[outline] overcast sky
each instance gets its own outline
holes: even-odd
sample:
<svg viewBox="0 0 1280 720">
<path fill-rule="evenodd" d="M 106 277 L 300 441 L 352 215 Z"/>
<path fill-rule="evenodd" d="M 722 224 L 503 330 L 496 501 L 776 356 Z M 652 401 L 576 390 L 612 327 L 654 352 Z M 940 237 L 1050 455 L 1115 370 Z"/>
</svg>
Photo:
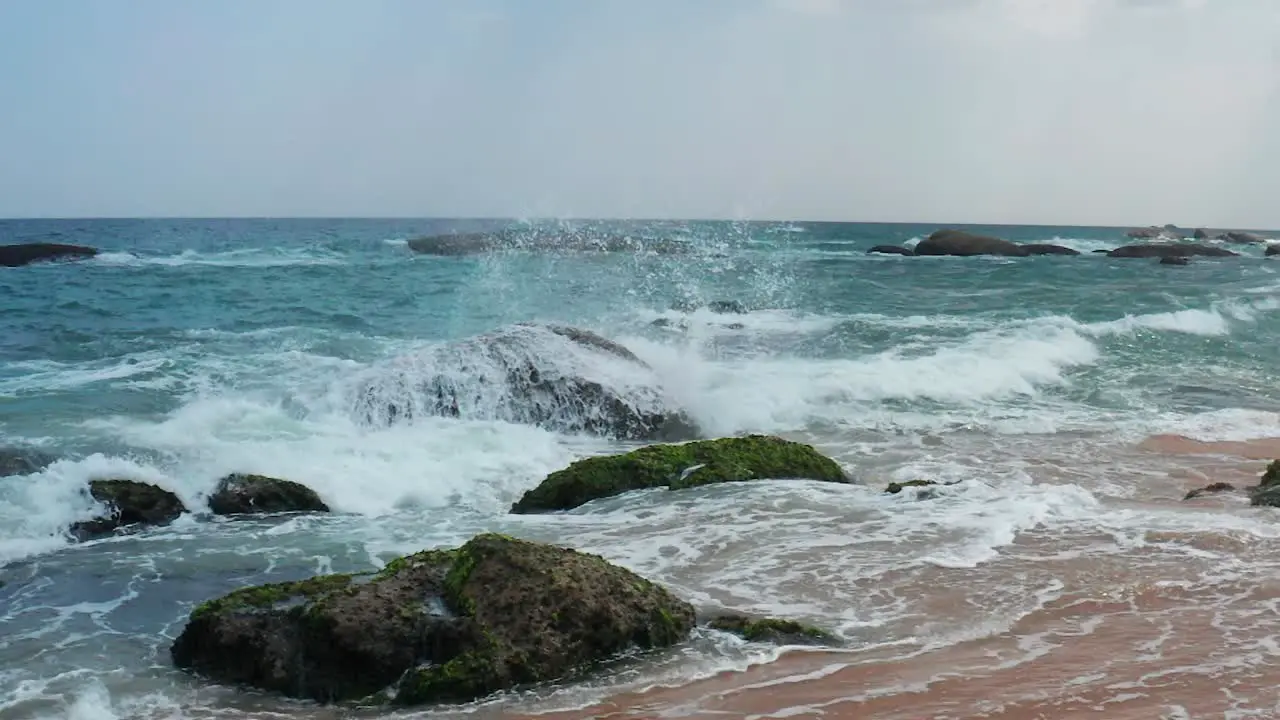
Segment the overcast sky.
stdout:
<svg viewBox="0 0 1280 720">
<path fill-rule="evenodd" d="M 1015 223 L 1160 224 L 1280 227 L 1280 3 L 1275 0 L 621 0 L 0 0 L 0 216 L 356 216 L 655 217 Z"/>
</svg>

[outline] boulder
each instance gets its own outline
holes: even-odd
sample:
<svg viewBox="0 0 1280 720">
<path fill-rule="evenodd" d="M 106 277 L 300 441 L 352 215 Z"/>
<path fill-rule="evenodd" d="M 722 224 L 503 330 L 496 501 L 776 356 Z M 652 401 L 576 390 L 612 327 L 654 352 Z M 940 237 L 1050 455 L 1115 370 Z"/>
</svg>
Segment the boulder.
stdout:
<svg viewBox="0 0 1280 720">
<path fill-rule="evenodd" d="M 887 494 L 900 494 L 905 488 L 928 487 L 937 486 L 941 484 L 936 481 L 921 479 L 916 479 L 902 482 L 892 482 L 887 485 L 884 492 Z"/>
<path fill-rule="evenodd" d="M 1266 249 L 1264 255 L 1270 257 L 1268 256 L 1280 255 L 1280 244 L 1269 244 Z"/>
<path fill-rule="evenodd" d="M 222 479 L 208 501 L 211 512 L 216 515 L 264 514 L 291 512 L 329 512 L 329 508 L 312 489 L 295 482 L 253 474 L 232 474 Z"/>
<path fill-rule="evenodd" d="M 175 665 L 221 683 L 240 685 L 323 702 L 376 699 L 404 706 L 468 701 L 523 684 L 566 679 L 629 650 L 667 647 L 685 639 L 694 625 L 694 609 L 662 588 L 593 554 L 486 533 L 457 549 L 427 551 L 395 560 L 379 573 L 328 576 L 243 589 L 196 607 L 170 651 Z"/>
<path fill-rule="evenodd" d="M 1210 239 L 1210 235 L 1207 230 L 1203 228 L 1199 228 L 1194 231 L 1193 235 L 1193 239 L 1200 240 Z"/>
<path fill-rule="evenodd" d="M 1261 477 L 1258 485 L 1246 489 L 1251 499 L 1251 505 L 1260 506 L 1280 507 L 1280 459 L 1270 463 Z"/>
<path fill-rule="evenodd" d="M 1029 255 L 1035 256 L 1044 255 L 1053 255 L 1074 256 L 1082 254 L 1074 249 L 1059 245 L 1044 243 L 1032 243 L 1022 245 Z"/>
<path fill-rule="evenodd" d="M 993 237 L 974 234 L 963 231 L 944 229 L 935 232 L 916 246 L 914 254 L 924 256 L 971 256 L 982 255 L 1015 256 L 1022 257 L 1030 254 L 1023 246 L 1009 241 Z"/>
<path fill-rule="evenodd" d="M 103 479 L 89 482 L 88 492 L 93 499 L 106 506 L 107 514 L 88 521 L 78 522 L 71 526 L 70 533 L 76 539 L 82 541 L 104 537 L 120 531 L 128 532 L 142 529 L 146 527 L 168 525 L 187 511 L 180 499 L 173 493 L 150 484 L 124 479 Z"/>
<path fill-rule="evenodd" d="M 717 314 L 746 314 L 747 310 L 743 304 L 734 300 L 716 300 L 708 303 L 706 307 L 711 312 Z"/>
<path fill-rule="evenodd" d="M 1189 265 L 1189 258 L 1185 256 L 1165 256 L 1160 258 L 1158 264 L 1162 265 L 1181 266 Z"/>
<path fill-rule="evenodd" d="M 1223 482 L 1217 482 L 1202 488 L 1191 490 L 1184 496 L 1183 500 L 1189 500 L 1208 495 L 1217 494 L 1227 492 L 1233 492 L 1237 489 L 1229 483 Z"/>
<path fill-rule="evenodd" d="M 836 462 L 820 454 L 811 446 L 770 436 L 753 435 L 744 437 L 708 440 L 676 445 L 653 445 L 620 455 L 586 458 L 549 475 L 535 488 L 527 492 L 511 508 L 511 513 L 522 514 L 572 509 L 594 500 L 641 489 L 663 487 L 674 490 L 718 483 L 770 479 L 801 479 L 846 483 L 851 481 Z"/>
<path fill-rule="evenodd" d="M 1256 234 L 1248 232 L 1233 231 L 1220 234 L 1217 238 L 1222 241 L 1235 244 L 1266 244 L 1267 238 Z"/>
<path fill-rule="evenodd" d="M 15 267 L 27 265 L 32 263 L 59 260 L 81 259 L 97 255 L 99 251 L 91 247 L 52 243 L 26 243 L 0 246 L 0 266 Z"/>
<path fill-rule="evenodd" d="M 736 635 L 750 642 L 765 642 L 780 645 L 836 645 L 840 642 L 832 635 L 820 629 L 789 620 L 766 618 L 755 619 L 740 615 L 720 615 L 707 624 L 710 628 Z"/>
<path fill-rule="evenodd" d="M 1150 227 L 1133 229 L 1126 233 L 1127 237 L 1138 239 L 1149 239 L 1159 237 L 1164 231 L 1161 227 L 1151 226 Z"/>
<path fill-rule="evenodd" d="M 1208 257 L 1237 257 L 1237 253 L 1221 248 L 1190 243 L 1152 243 L 1125 246 L 1118 248 L 1107 253 L 1108 257 L 1119 258 L 1150 258 L 1203 256 Z"/>
<path fill-rule="evenodd" d="M 466 340 L 439 345 L 380 364 L 367 372 L 354 386 L 350 409 L 360 422 L 381 427 L 429 416 L 501 421 L 539 426 L 555 431 L 592 434 L 627 440 L 684 440 L 698 437 L 698 430 L 682 411 L 670 406 L 658 375 L 627 348 L 587 330 L 551 325 L 517 325 Z"/>
<path fill-rule="evenodd" d="M 22 448 L 0 448 L 0 477 L 27 475 L 38 472 L 54 462 L 57 458 L 38 451 Z"/>
<path fill-rule="evenodd" d="M 912 256 L 916 254 L 912 249 L 898 245 L 877 245 L 865 251 L 869 254 L 882 254 L 908 256 Z"/>
</svg>

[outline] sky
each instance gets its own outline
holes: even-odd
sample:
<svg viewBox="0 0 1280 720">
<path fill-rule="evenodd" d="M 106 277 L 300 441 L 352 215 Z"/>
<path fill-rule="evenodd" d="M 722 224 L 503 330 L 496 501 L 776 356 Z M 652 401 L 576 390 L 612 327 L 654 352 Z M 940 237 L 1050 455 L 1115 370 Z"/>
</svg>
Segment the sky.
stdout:
<svg viewBox="0 0 1280 720">
<path fill-rule="evenodd" d="M 1280 228 L 1280 1 L 1260 0 L 223 0 L 0 0 L 0 217 L 186 216 L 637 217 L 1132 225 Z"/>
</svg>

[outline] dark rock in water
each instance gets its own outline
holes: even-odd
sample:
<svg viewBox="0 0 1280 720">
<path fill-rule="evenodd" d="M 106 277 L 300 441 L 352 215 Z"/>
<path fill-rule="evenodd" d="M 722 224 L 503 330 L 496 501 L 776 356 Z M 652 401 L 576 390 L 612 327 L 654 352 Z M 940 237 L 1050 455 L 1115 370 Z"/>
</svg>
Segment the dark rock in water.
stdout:
<svg viewBox="0 0 1280 720">
<path fill-rule="evenodd" d="M 1189 265 L 1189 258 L 1185 256 L 1164 256 L 1159 260 L 1158 264 L 1162 265 L 1183 266 Z"/>
<path fill-rule="evenodd" d="M 1270 487 L 1280 485 L 1280 460 L 1270 462 L 1260 479 L 1259 487 Z"/>
<path fill-rule="evenodd" d="M 1217 482 L 1201 488 L 1190 491 L 1184 496 L 1183 500 L 1189 500 L 1208 495 L 1236 491 L 1235 487 L 1229 483 L 1223 482 Z"/>
<path fill-rule="evenodd" d="M 725 326 L 727 329 L 734 330 L 742 330 L 747 327 L 742 323 L 731 323 Z"/>
<path fill-rule="evenodd" d="M 550 475 L 513 505 L 511 513 L 522 514 L 571 509 L 595 500 L 645 488 L 665 487 L 674 490 L 718 483 L 768 479 L 802 479 L 846 483 L 850 481 L 837 463 L 819 453 L 811 446 L 769 436 L 753 436 L 708 440 L 676 445 L 653 445 L 620 455 L 586 458 Z"/>
<path fill-rule="evenodd" d="M 70 529 L 71 536 L 82 541 L 107 536 L 119 531 L 131 531 L 146 527 L 167 525 L 187 511 L 179 498 L 173 493 L 150 484 L 129 480 L 111 479 L 107 480 L 94 480 L 89 483 L 89 493 L 93 499 L 107 506 L 108 514 L 91 520 L 74 524 Z"/>
<path fill-rule="evenodd" d="M 214 515 L 261 514 L 293 512 L 329 512 L 329 508 L 312 489 L 298 483 L 264 476 L 247 474 L 232 474 L 222 479 L 207 503 Z"/>
<path fill-rule="evenodd" d="M 196 607 L 170 651 L 174 664 L 221 683 L 241 685 L 324 702 L 358 700 L 379 694 L 400 706 L 469 701 L 519 685 L 565 679 L 628 650 L 667 647 L 685 639 L 694 625 L 694 609 L 662 588 L 599 557 L 573 550 L 491 534 L 477 536 L 457 550 L 432 550 L 397 559 L 377 574 L 323 576 L 304 581 L 247 588 Z"/>
<path fill-rule="evenodd" d="M 710 312 L 718 314 L 746 314 L 747 310 L 740 302 L 731 300 L 727 301 L 723 300 L 718 300 L 707 303 L 707 308 Z"/>
<path fill-rule="evenodd" d="M 1194 231 L 1193 235 L 1193 239 L 1202 240 L 1209 239 L 1210 235 L 1207 230 L 1203 228 L 1199 228 Z"/>
<path fill-rule="evenodd" d="M 793 621 L 769 618 L 755 619 L 739 615 L 723 615 L 713 619 L 708 625 L 712 629 L 730 633 L 752 642 L 766 642 L 781 645 L 836 645 L 840 642 L 832 635 L 820 629 Z"/>
<path fill-rule="evenodd" d="M 1092 251 L 1090 251 L 1094 254 L 1107 254 L 1111 252 L 1110 250 L 1104 249 L 1096 249 Z"/>
<path fill-rule="evenodd" d="M 1108 256 L 1115 258 L 1150 258 L 1202 256 L 1207 257 L 1235 257 L 1239 255 L 1226 249 L 1189 243 L 1153 243 L 1124 246 L 1108 252 Z"/>
<path fill-rule="evenodd" d="M 0 448 L 0 477 L 23 475 L 27 475 L 38 472 L 54 462 L 56 458 L 41 452 L 22 448 Z"/>
<path fill-rule="evenodd" d="M 993 237 L 979 235 L 957 230 L 944 229 L 936 232 L 915 246 L 915 254 L 922 256 L 966 256 L 989 255 L 1026 257 L 1031 253 L 1024 247 L 1009 241 Z"/>
<path fill-rule="evenodd" d="M 660 254 L 679 254 L 691 251 L 693 245 L 683 241 L 601 234 L 584 231 L 553 231 L 535 228 L 526 230 L 509 229 L 490 233 L 471 233 L 442 235 L 414 238 L 407 241 L 408 248 L 416 253 L 443 256 L 463 256 L 503 250 L 523 250 L 547 252 L 652 252 Z"/>
<path fill-rule="evenodd" d="M 1149 227 L 1132 229 L 1126 233 L 1127 237 L 1138 239 L 1146 239 L 1155 238 L 1161 235 L 1164 230 L 1161 228 L 1153 226 Z"/>
<path fill-rule="evenodd" d="M 867 250 L 867 254 L 885 254 L 907 256 L 912 256 L 916 254 L 912 249 L 897 245 L 878 245 Z"/>
<path fill-rule="evenodd" d="M 22 266 L 37 262 L 73 259 L 81 259 L 98 255 L 98 250 L 91 247 L 51 243 L 30 243 L 26 244 L 6 245 L 0 247 L 0 266 L 13 267 Z"/>
<path fill-rule="evenodd" d="M 1269 256 L 1280 255 L 1280 244 L 1269 244 L 1264 252 L 1265 256 Z"/>
<path fill-rule="evenodd" d="M 919 479 L 902 482 L 892 482 L 887 485 L 884 492 L 888 494 L 898 494 L 907 488 L 937 486 L 941 484 L 936 481 Z"/>
<path fill-rule="evenodd" d="M 1265 244 L 1268 239 L 1254 233 L 1235 231 L 1223 233 L 1216 238 L 1228 243 L 1239 244 Z"/>
<path fill-rule="evenodd" d="M 699 436 L 696 428 L 683 412 L 669 407 L 659 377 L 627 348 L 588 331 L 558 326 L 516 325 L 496 332 L 445 345 L 438 345 L 375 367 L 355 389 L 351 410 L 360 421 L 380 427 L 428 416 L 440 416 L 501 421 L 533 425 L 564 432 L 582 432 L 622 439 L 645 440 L 686 440 Z"/>
<path fill-rule="evenodd" d="M 1059 245 L 1044 243 L 1032 243 L 1021 245 L 1030 255 L 1036 256 L 1043 255 L 1053 255 L 1074 256 L 1082 254 L 1074 249 Z"/>
</svg>

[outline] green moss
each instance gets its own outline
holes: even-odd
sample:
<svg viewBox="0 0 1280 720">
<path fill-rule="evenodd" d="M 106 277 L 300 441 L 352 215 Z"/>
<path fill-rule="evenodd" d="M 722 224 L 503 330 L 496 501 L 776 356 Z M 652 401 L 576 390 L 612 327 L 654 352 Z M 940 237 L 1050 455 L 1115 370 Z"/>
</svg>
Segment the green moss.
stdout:
<svg viewBox="0 0 1280 720">
<path fill-rule="evenodd" d="M 723 616 L 712 621 L 708 626 L 714 629 L 734 634 L 752 642 L 767 641 L 771 642 L 804 640 L 809 642 L 832 643 L 836 639 L 823 630 L 794 621 L 768 618 L 764 619 L 752 619 L 740 616 Z"/>
<path fill-rule="evenodd" d="M 939 484 L 935 481 L 918 479 L 902 482 L 892 482 L 886 486 L 885 492 L 891 494 L 897 494 L 906 488 L 935 486 Z"/>
<path fill-rule="evenodd" d="M 348 587 L 355 576 L 348 574 L 332 574 L 299 581 L 267 584 L 239 589 L 223 597 L 208 601 L 195 608 L 191 615 L 192 620 L 212 612 L 220 612 L 244 608 L 268 608 L 280 603 L 299 597 L 308 599 Z"/>
<path fill-rule="evenodd" d="M 460 655 L 442 664 L 416 668 L 406 672 L 400 682 L 394 701 L 397 705 L 414 705 L 444 701 L 469 700 L 484 696 L 506 685 L 496 661 L 492 641 L 485 646 Z"/>
<path fill-rule="evenodd" d="M 423 564 L 429 564 L 442 566 L 451 565 L 457 554 L 457 550 L 428 550 L 392 559 L 374 578 L 379 580 L 390 578 L 407 569 Z"/>
<path fill-rule="evenodd" d="M 680 489 L 718 483 L 768 479 L 808 479 L 832 482 L 849 482 L 839 465 L 807 445 L 769 436 L 752 436 L 702 441 L 680 444 L 648 446 L 623 455 L 587 458 L 549 475 L 538 487 L 526 493 L 512 508 L 513 514 L 570 509 L 594 500 L 634 490 L 657 487 Z"/>
<path fill-rule="evenodd" d="M 1259 487 L 1269 487 L 1275 485 L 1280 485 L 1280 460 L 1276 460 L 1269 464 L 1261 478 Z"/>
</svg>

